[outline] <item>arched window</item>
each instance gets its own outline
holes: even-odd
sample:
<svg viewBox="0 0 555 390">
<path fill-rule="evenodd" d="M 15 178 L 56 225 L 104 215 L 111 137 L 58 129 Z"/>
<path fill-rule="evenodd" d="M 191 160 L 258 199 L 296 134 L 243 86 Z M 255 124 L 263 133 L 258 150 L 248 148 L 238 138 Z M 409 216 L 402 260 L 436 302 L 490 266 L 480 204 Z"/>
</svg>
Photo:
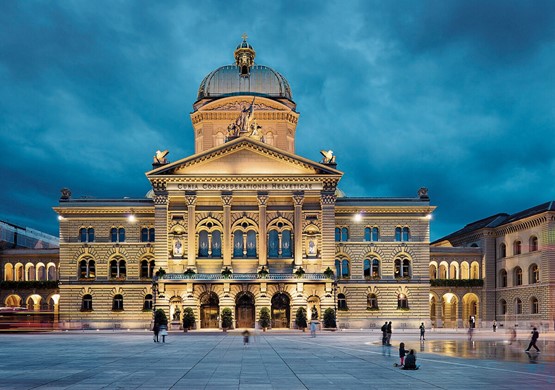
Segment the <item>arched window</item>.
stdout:
<svg viewBox="0 0 555 390">
<path fill-rule="evenodd" d="M 94 242 L 94 229 L 92 228 L 81 228 L 79 231 L 79 241 L 82 242 Z"/>
<path fill-rule="evenodd" d="M 14 279 L 14 268 L 12 264 L 8 263 L 7 262 L 4 266 L 4 280 L 7 281 L 13 281 Z"/>
<path fill-rule="evenodd" d="M 367 295 L 367 310 L 378 310 L 378 299 L 376 294 L 372 293 Z"/>
<path fill-rule="evenodd" d="M 152 310 L 153 308 L 153 297 L 151 294 L 147 294 L 144 298 L 143 310 Z"/>
<path fill-rule="evenodd" d="M 292 252 L 291 231 L 289 230 L 284 230 L 282 233 L 282 257 L 292 257 Z"/>
<path fill-rule="evenodd" d="M 517 266 L 518 267 L 515 267 L 513 275 L 513 284 L 514 286 L 518 286 L 522 285 L 523 281 L 523 272 L 521 268 Z"/>
<path fill-rule="evenodd" d="M 404 294 L 399 294 L 398 297 L 398 304 L 397 308 L 400 309 L 409 309 L 408 299 L 406 295 Z"/>
<path fill-rule="evenodd" d="M 343 227 L 341 230 L 341 241 L 346 242 L 349 240 L 349 231 L 347 227 Z"/>
<path fill-rule="evenodd" d="M 344 294 L 340 293 L 337 295 L 338 305 L 338 310 L 348 310 L 348 308 L 346 298 Z"/>
<path fill-rule="evenodd" d="M 401 227 L 396 227 L 395 230 L 395 241 L 399 242 L 399 240 L 400 242 L 402 237 L 401 233 L 402 231 Z"/>
<path fill-rule="evenodd" d="M 460 275 L 458 273 L 458 264 L 455 262 L 450 263 L 449 272 L 450 279 L 460 279 Z"/>
<path fill-rule="evenodd" d="M 349 278 L 350 274 L 349 267 L 349 262 L 347 259 L 343 259 L 342 261 L 341 268 L 341 277 L 344 278 Z"/>
<path fill-rule="evenodd" d="M 46 269 L 44 265 L 43 264 L 39 264 L 38 266 L 37 264 L 37 274 L 38 280 L 47 280 Z"/>
<path fill-rule="evenodd" d="M 125 242 L 125 229 L 123 228 L 112 228 L 110 232 L 111 238 L 111 242 Z"/>
<path fill-rule="evenodd" d="M 148 228 L 144 227 L 141 230 L 141 242 L 148 242 Z"/>
<path fill-rule="evenodd" d="M 395 241 L 409 241 L 410 239 L 410 229 L 407 227 L 396 227 L 395 232 Z"/>
<path fill-rule="evenodd" d="M 246 252 L 247 257 L 255 257 L 257 256 L 256 243 L 256 232 L 253 230 L 249 230 L 247 233 L 247 254 Z"/>
<path fill-rule="evenodd" d="M 92 311 L 93 309 L 93 303 L 92 296 L 89 294 L 85 294 L 87 295 L 83 295 L 82 300 L 81 311 Z"/>
<path fill-rule="evenodd" d="M 522 314 L 522 302 L 520 298 L 516 298 L 515 301 L 515 314 Z"/>
<path fill-rule="evenodd" d="M 530 302 L 530 306 L 531 314 L 539 314 L 539 303 L 537 298 L 535 297 L 531 297 Z"/>
<path fill-rule="evenodd" d="M 529 251 L 532 252 L 537 251 L 538 249 L 538 238 L 535 236 L 531 236 L 529 240 Z"/>
<path fill-rule="evenodd" d="M 88 228 L 87 233 L 87 242 L 94 242 L 95 240 L 95 235 L 94 228 Z"/>
<path fill-rule="evenodd" d="M 529 269 L 529 284 L 532 284 L 539 283 L 539 268 L 536 264 L 532 264 Z"/>
<path fill-rule="evenodd" d="M 379 231 L 378 227 L 366 227 L 364 233 L 364 241 L 368 241 L 375 242 L 379 241 Z"/>
<path fill-rule="evenodd" d="M 204 230 L 199 232 L 199 236 L 198 239 L 199 243 L 198 256 L 201 257 L 208 257 L 209 249 L 208 231 Z"/>
<path fill-rule="evenodd" d="M 219 230 L 216 230 L 212 231 L 212 240 L 211 244 L 212 250 L 212 258 L 221 258 L 222 254 L 221 249 L 222 251 L 221 233 Z"/>
<path fill-rule="evenodd" d="M 372 259 L 371 268 L 371 274 L 372 278 L 380 278 L 381 275 L 380 270 L 380 262 L 377 258 L 373 258 L 375 259 Z"/>
<path fill-rule="evenodd" d="M 289 258 L 293 257 L 293 238 L 292 231 L 293 227 L 289 221 L 285 220 L 280 217 L 270 223 L 268 227 L 268 241 L 267 248 L 269 258 Z"/>
<path fill-rule="evenodd" d="M 520 255 L 521 253 L 522 248 L 521 241 L 517 240 L 513 242 L 513 255 Z"/>
<path fill-rule="evenodd" d="M 279 255 L 279 234 L 277 230 L 270 230 L 268 234 L 268 256 L 271 258 L 277 258 Z"/>
<path fill-rule="evenodd" d="M 48 280 L 57 280 L 57 276 L 56 267 L 54 264 L 48 264 L 48 269 L 47 276 Z"/>
<path fill-rule="evenodd" d="M 336 227 L 335 230 L 335 241 L 337 242 L 341 241 L 341 229 L 338 227 Z"/>
<path fill-rule="evenodd" d="M 272 132 L 267 132 L 264 137 L 264 142 L 269 145 L 274 146 L 274 136 Z"/>
<path fill-rule="evenodd" d="M 447 266 L 444 264 L 440 264 L 439 267 L 439 279 L 447 279 Z"/>
<path fill-rule="evenodd" d="M 29 264 L 27 268 L 27 281 L 35 281 L 36 279 L 36 270 L 34 265 L 33 264 Z"/>
<path fill-rule="evenodd" d="M 405 258 L 397 258 L 394 263 L 395 267 L 395 278 L 410 278 L 411 276 L 411 264 L 409 259 Z"/>
<path fill-rule="evenodd" d="M 504 269 L 503 268 L 500 272 L 499 285 L 501 287 L 507 287 L 508 280 L 507 275 L 507 271 Z"/>
<path fill-rule="evenodd" d="M 501 243 L 500 246 L 500 258 L 505 258 L 506 256 L 506 247 L 505 243 Z"/>
<path fill-rule="evenodd" d="M 79 264 L 79 278 L 85 279 L 88 278 L 96 278 L 95 262 L 93 259 L 87 258 L 86 259 L 82 259 Z"/>
<path fill-rule="evenodd" d="M 143 259 L 141 262 L 141 266 L 140 277 L 143 278 L 152 278 L 154 275 L 154 271 L 155 263 L 154 259 Z"/>
<path fill-rule="evenodd" d="M 125 279 L 126 277 L 126 264 L 125 260 L 121 259 L 115 259 L 110 261 L 110 278 L 115 279 Z"/>
<path fill-rule="evenodd" d="M 408 227 L 403 227 L 402 230 L 402 241 L 409 241 L 410 239 L 410 231 Z"/>
<path fill-rule="evenodd" d="M 233 256 L 237 258 L 239 258 L 243 257 L 243 232 L 238 230 L 234 232 L 234 245 Z"/>
<path fill-rule="evenodd" d="M 363 273 L 364 271 L 364 277 L 366 278 L 370 278 L 371 276 L 371 262 L 369 259 L 365 259 L 364 262 L 364 268 Z"/>
<path fill-rule="evenodd" d="M 117 294 L 113 297 L 112 310 L 113 311 L 120 311 L 124 310 L 123 301 L 123 297 L 121 294 Z"/>
<path fill-rule="evenodd" d="M 479 279 L 479 267 L 478 262 L 474 261 L 471 265 L 471 279 Z"/>
<path fill-rule="evenodd" d="M 437 279 L 437 268 L 435 264 L 430 264 L 429 269 L 429 276 L 431 280 L 436 279 Z"/>
<path fill-rule="evenodd" d="M 502 298 L 499 302 L 499 306 L 500 314 L 502 315 L 506 315 L 507 313 L 507 304 L 505 300 L 503 299 Z"/>
</svg>

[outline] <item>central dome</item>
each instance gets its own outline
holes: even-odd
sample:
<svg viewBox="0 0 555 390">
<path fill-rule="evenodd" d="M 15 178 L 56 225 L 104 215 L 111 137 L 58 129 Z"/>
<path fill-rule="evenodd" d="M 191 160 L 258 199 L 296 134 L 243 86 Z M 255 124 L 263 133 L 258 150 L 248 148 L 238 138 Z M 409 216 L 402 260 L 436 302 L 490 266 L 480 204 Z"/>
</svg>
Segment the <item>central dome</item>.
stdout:
<svg viewBox="0 0 555 390">
<path fill-rule="evenodd" d="M 260 96 L 276 99 L 286 99 L 293 102 L 292 97 L 291 90 L 288 82 L 281 74 L 269 67 L 255 64 L 254 61 L 255 53 L 254 49 L 246 40 L 246 36 L 243 36 L 243 40 L 237 47 L 235 51 L 235 64 L 223 66 L 213 71 L 207 75 L 201 83 L 198 91 L 197 102 L 207 98 L 211 100 L 226 97 L 239 95 Z"/>
</svg>

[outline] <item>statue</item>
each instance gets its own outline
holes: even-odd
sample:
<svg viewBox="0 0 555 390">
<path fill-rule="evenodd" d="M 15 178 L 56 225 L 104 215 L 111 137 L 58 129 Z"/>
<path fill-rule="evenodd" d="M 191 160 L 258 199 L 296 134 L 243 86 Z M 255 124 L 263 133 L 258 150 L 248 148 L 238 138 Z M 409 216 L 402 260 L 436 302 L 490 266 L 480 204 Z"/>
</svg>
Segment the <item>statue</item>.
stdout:
<svg viewBox="0 0 555 390">
<path fill-rule="evenodd" d="M 175 321 L 179 321 L 180 319 L 180 315 L 181 313 L 179 308 L 177 306 L 173 314 L 173 320 Z"/>
<path fill-rule="evenodd" d="M 324 151 L 326 150 L 321 150 L 320 152 L 323 156 L 324 157 L 322 163 L 325 164 L 335 164 L 336 162 L 336 156 L 333 155 L 333 151 L 332 150 Z"/>
<path fill-rule="evenodd" d="M 173 255 L 174 257 L 178 256 L 182 256 L 183 254 L 181 241 L 179 239 L 175 239 L 174 242 L 174 246 Z"/>
<path fill-rule="evenodd" d="M 314 304 L 311 310 L 311 320 L 318 320 L 318 312 L 315 305 Z"/>
<path fill-rule="evenodd" d="M 248 107 L 244 106 L 240 114 L 235 121 L 228 125 L 227 132 L 227 137 L 230 138 L 239 136 L 242 133 L 248 133 L 252 131 L 251 128 L 254 112 L 254 106 L 255 96 L 252 102 Z"/>
<path fill-rule="evenodd" d="M 168 159 L 167 161 L 166 157 L 169 153 L 168 149 L 163 151 L 157 150 L 153 160 L 154 165 L 155 164 L 166 164 L 168 163 Z"/>
</svg>

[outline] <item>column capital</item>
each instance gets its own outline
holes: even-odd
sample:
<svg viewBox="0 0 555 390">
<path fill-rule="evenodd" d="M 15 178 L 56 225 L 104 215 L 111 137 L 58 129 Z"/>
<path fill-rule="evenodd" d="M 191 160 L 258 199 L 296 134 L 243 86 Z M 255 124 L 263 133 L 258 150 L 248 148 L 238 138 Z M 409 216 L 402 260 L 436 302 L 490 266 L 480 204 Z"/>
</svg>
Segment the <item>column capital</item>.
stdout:
<svg viewBox="0 0 555 390">
<path fill-rule="evenodd" d="M 268 199 L 269 198 L 268 193 L 263 192 L 259 192 L 257 196 L 259 206 L 266 206 Z"/>
<path fill-rule="evenodd" d="M 295 206 L 302 206 L 304 201 L 304 192 L 297 192 L 293 194 L 293 201 L 294 199 Z"/>
<path fill-rule="evenodd" d="M 231 192 L 222 192 L 221 194 L 221 198 L 224 206 L 231 206 L 232 199 L 233 197 Z"/>
<path fill-rule="evenodd" d="M 188 206 L 194 206 L 196 203 L 197 197 L 196 193 L 192 192 L 188 193 L 185 194 L 185 196 L 187 203 Z"/>
</svg>

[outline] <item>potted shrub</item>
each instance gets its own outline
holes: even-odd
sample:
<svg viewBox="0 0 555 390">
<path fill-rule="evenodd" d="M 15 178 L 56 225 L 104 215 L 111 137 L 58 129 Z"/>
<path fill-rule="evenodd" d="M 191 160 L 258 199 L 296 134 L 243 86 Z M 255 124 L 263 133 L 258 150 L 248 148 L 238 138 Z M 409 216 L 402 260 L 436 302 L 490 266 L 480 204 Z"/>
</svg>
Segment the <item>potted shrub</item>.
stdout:
<svg viewBox="0 0 555 390">
<path fill-rule="evenodd" d="M 221 313 L 222 329 L 223 327 L 224 332 L 231 328 L 233 323 L 232 312 L 230 308 L 224 308 Z"/>
<path fill-rule="evenodd" d="M 193 309 L 189 307 L 184 308 L 183 317 L 183 328 L 184 332 L 186 332 L 195 326 L 195 321 L 196 321 Z"/>
<path fill-rule="evenodd" d="M 262 267 L 258 272 L 259 279 L 260 278 L 266 278 L 269 273 L 265 267 L 266 266 L 262 266 Z"/>
<path fill-rule="evenodd" d="M 154 322 L 159 324 L 160 325 L 167 325 L 168 323 L 167 317 L 163 309 L 159 308 L 160 309 L 156 309 L 154 316 Z"/>
<path fill-rule="evenodd" d="M 270 313 L 269 309 L 266 307 L 264 307 L 260 309 L 259 318 L 259 325 L 265 332 L 267 328 L 270 327 L 271 320 Z"/>
<path fill-rule="evenodd" d="M 326 267 L 328 268 L 322 273 L 324 274 L 326 278 L 331 279 L 334 277 L 334 273 L 332 269 L 330 267 Z"/>
<path fill-rule="evenodd" d="M 156 277 L 158 278 L 162 278 L 166 273 L 166 271 L 164 269 L 160 267 L 160 268 L 155 274 Z"/>
<path fill-rule="evenodd" d="M 196 274 L 196 272 L 192 269 L 191 268 L 187 268 L 187 269 L 184 273 L 184 274 L 186 277 L 190 277 Z"/>
<path fill-rule="evenodd" d="M 224 270 L 221 271 L 221 275 L 225 278 L 229 278 L 232 274 L 233 272 L 226 266 Z"/>
<path fill-rule="evenodd" d="M 304 276 L 305 272 L 305 270 L 301 267 L 300 267 L 295 271 L 295 276 L 296 274 L 297 278 L 302 278 Z"/>
<path fill-rule="evenodd" d="M 324 313 L 323 320 L 325 329 L 326 328 L 330 328 L 334 329 L 337 327 L 336 322 L 336 317 L 335 310 L 332 308 L 327 308 Z"/>
<path fill-rule="evenodd" d="M 304 333 L 305 332 L 307 325 L 307 312 L 305 308 L 301 307 L 297 310 L 296 314 L 295 323 L 299 329 L 302 329 Z"/>
</svg>

